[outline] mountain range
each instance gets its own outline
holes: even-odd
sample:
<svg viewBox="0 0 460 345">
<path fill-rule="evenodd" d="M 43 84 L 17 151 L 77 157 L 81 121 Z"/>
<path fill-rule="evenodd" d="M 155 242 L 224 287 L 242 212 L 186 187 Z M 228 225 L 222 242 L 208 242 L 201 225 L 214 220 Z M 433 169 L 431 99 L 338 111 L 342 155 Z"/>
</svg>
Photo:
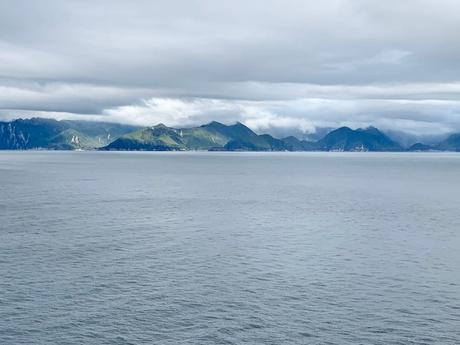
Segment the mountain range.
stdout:
<svg viewBox="0 0 460 345">
<path fill-rule="evenodd" d="M 330 131 L 317 141 L 301 140 L 293 136 L 288 136 L 280 139 L 267 134 L 257 134 L 249 128 L 241 123 L 226 125 L 215 121 L 198 127 L 186 128 L 172 128 L 161 124 L 151 127 L 142 128 L 134 126 L 101 122 L 77 121 L 64 120 L 60 121 L 49 119 L 34 118 L 14 120 L 10 122 L 0 122 L 0 149 L 15 150 L 40 149 L 71 150 L 132 150 L 155 151 L 198 150 L 221 151 L 389 151 L 393 152 L 412 151 L 460 151 L 460 134 L 454 134 L 442 141 L 434 145 L 418 143 L 406 148 L 375 127 L 370 127 L 363 129 L 354 129 L 343 127 Z"/>
</svg>

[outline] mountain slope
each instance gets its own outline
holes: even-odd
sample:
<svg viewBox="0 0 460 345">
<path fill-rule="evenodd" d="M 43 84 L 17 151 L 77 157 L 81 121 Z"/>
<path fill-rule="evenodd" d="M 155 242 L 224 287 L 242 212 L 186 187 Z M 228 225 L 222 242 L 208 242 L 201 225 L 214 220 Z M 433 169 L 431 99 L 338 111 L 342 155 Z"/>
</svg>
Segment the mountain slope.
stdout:
<svg viewBox="0 0 460 345">
<path fill-rule="evenodd" d="M 407 149 L 407 151 L 412 152 L 416 152 L 431 151 L 436 150 L 435 148 L 429 145 L 424 144 L 420 143 L 415 143 Z"/>
<path fill-rule="evenodd" d="M 59 121 L 51 119 L 35 118 L 31 119 L 19 119 L 9 122 L 0 122 L 0 149 L 14 150 L 23 149 L 76 149 L 83 148 L 88 149 L 100 147 L 106 145 L 119 136 L 132 131 L 138 127 L 100 122 L 78 121 Z"/>
<path fill-rule="evenodd" d="M 67 129 L 68 127 L 56 120 L 42 119 L 33 118 L 29 120 L 24 120 L 20 119 L 9 122 L 0 122 L 0 149 L 8 149 L 13 150 L 22 149 L 45 148 L 48 146 L 49 141 L 61 132 Z"/>
<path fill-rule="evenodd" d="M 460 151 L 460 133 L 458 133 L 450 136 L 436 146 L 436 149 L 446 151 Z"/>
<path fill-rule="evenodd" d="M 160 123 L 159 125 L 139 130 L 125 135 L 117 139 L 102 149 L 107 150 L 135 150 L 158 151 L 181 150 L 186 149 L 186 145 L 179 130 L 174 129 L 167 127 Z"/>
<path fill-rule="evenodd" d="M 304 150 L 304 146 L 303 141 L 301 141 L 297 138 L 293 136 L 291 136 L 281 139 L 286 150 L 291 151 L 302 151 Z"/>
<path fill-rule="evenodd" d="M 217 133 L 227 138 L 227 142 L 224 146 L 224 148 L 231 151 L 234 150 L 242 150 L 246 147 L 251 150 L 260 151 L 268 151 L 272 149 L 271 143 L 274 138 L 268 135 L 264 135 L 260 136 L 258 135 L 246 126 L 238 122 L 236 124 L 228 126 L 215 121 L 201 127 L 204 128 L 208 131 L 213 133 Z"/>
<path fill-rule="evenodd" d="M 124 135 L 105 147 L 104 150 L 148 150 L 152 151 L 163 150 L 221 150 L 228 151 L 241 150 L 260 151 L 281 150 L 285 149 L 283 142 L 268 135 L 258 135 L 247 127 L 240 123 L 228 126 L 217 122 L 213 122 L 199 127 L 177 129 L 168 127 L 161 125 L 144 129 Z"/>
<path fill-rule="evenodd" d="M 98 147 L 99 143 L 97 139 L 89 137 L 73 129 L 68 129 L 61 132 L 50 140 L 47 145 L 47 149 L 64 150 L 87 149 Z"/>
</svg>

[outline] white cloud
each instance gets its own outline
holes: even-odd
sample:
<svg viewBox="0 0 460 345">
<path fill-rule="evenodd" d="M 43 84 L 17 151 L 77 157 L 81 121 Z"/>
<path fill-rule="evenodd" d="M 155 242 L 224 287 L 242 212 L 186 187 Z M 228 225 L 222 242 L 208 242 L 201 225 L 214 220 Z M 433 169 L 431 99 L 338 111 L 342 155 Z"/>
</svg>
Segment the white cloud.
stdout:
<svg viewBox="0 0 460 345">
<path fill-rule="evenodd" d="M 334 127 L 346 125 L 353 127 L 365 127 L 369 125 L 374 125 L 386 129 L 398 129 L 413 133 L 422 129 L 424 134 L 449 132 L 460 128 L 460 101 L 426 100 L 372 99 L 332 99 L 312 98 L 272 101 L 261 101 L 210 99 L 196 98 L 190 99 L 152 98 L 140 104 L 110 108 L 102 113 L 114 121 L 120 121 L 128 118 L 130 123 L 142 125 L 152 125 L 160 122 L 170 126 L 186 126 L 199 125 L 214 120 L 230 123 L 236 121 L 240 121 L 259 132 L 290 128 L 307 133 L 314 132 L 316 127 Z"/>
</svg>

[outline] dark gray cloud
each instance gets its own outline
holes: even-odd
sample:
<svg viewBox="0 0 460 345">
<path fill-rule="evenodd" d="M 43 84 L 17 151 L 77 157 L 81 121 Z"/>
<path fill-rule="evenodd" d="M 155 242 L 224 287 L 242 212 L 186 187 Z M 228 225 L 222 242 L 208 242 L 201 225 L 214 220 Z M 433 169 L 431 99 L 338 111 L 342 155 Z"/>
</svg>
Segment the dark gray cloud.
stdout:
<svg viewBox="0 0 460 345">
<path fill-rule="evenodd" d="M 41 116 L 101 118 L 131 123 L 152 124 L 161 121 L 172 124 L 194 124 L 210 119 L 229 121 L 240 120 L 261 130 L 294 127 L 310 132 L 317 126 L 335 126 L 341 124 L 358 126 L 370 124 L 416 132 L 446 132 L 460 129 L 460 45 L 458 40 L 460 4 L 457 0 L 421 0 L 393 1 L 349 0 L 219 1 L 206 0 L 176 1 L 118 1 L 2 0 L 0 4 L 0 116 L 5 118 L 21 114 L 37 114 Z"/>
</svg>

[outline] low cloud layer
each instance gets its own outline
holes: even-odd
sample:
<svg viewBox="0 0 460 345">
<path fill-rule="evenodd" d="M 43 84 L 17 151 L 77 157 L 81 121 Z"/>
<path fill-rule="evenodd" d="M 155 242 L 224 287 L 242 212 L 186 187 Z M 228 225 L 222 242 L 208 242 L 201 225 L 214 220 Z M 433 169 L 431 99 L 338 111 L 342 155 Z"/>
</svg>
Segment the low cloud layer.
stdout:
<svg viewBox="0 0 460 345">
<path fill-rule="evenodd" d="M 365 1 L 355 0 L 295 1 L 240 1 L 226 2 L 198 0 L 194 1 L 111 1 L 5 0 L 0 3 L 0 119 L 35 116 L 113 121 L 144 125 L 163 123 L 175 126 L 197 125 L 212 120 L 227 122 L 241 121 L 258 131 L 279 132 L 298 131 L 311 134 L 318 127 L 336 127 L 342 125 L 357 127 L 370 125 L 417 134 L 441 134 L 460 130 L 460 46 L 458 42 L 460 3 L 454 0 Z"/>
</svg>

